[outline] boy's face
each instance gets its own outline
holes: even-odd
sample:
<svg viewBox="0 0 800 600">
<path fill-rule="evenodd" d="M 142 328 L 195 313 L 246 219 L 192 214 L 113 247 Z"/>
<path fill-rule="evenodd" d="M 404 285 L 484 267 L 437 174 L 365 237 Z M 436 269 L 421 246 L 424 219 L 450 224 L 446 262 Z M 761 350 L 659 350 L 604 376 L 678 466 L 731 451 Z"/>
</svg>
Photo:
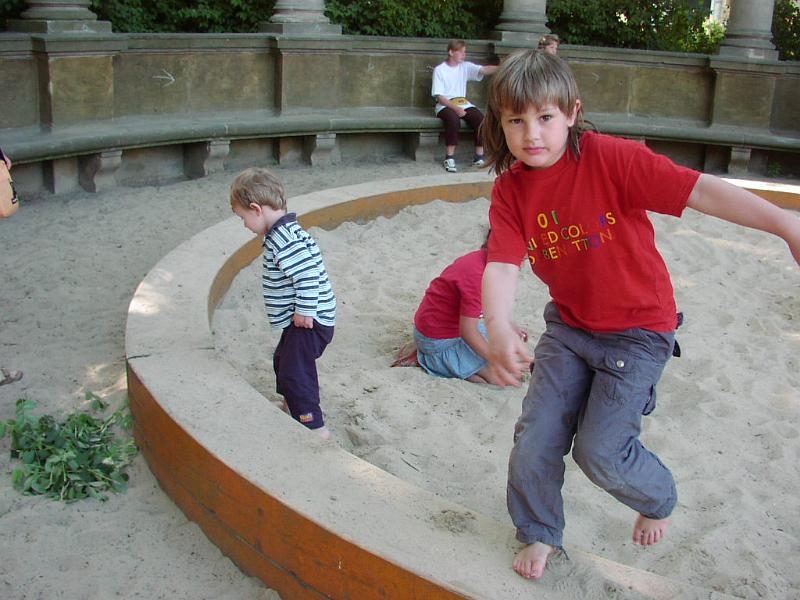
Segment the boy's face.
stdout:
<svg viewBox="0 0 800 600">
<path fill-rule="evenodd" d="M 543 47 L 544 52 L 546 52 L 552 54 L 557 54 L 559 43 L 554 41 L 551 41 Z"/>
<path fill-rule="evenodd" d="M 464 62 L 466 58 L 466 46 L 459 49 L 453 50 L 449 50 L 448 55 L 449 53 L 450 60 L 455 63 L 459 63 L 459 64 Z"/>
<path fill-rule="evenodd" d="M 286 212 L 269 207 L 251 203 L 248 209 L 241 208 L 240 206 L 235 206 L 232 211 L 242 219 L 244 226 L 250 231 L 263 237 L 269 230 Z"/>
<path fill-rule="evenodd" d="M 529 105 L 525 111 L 520 113 L 513 113 L 505 109 L 501 111 L 501 123 L 507 145 L 513 156 L 531 168 L 542 169 L 554 165 L 563 155 L 566 149 L 570 129 L 574 124 L 581 102 L 577 101 L 573 115 L 566 115 L 556 106 L 550 104 L 540 107 Z"/>
</svg>

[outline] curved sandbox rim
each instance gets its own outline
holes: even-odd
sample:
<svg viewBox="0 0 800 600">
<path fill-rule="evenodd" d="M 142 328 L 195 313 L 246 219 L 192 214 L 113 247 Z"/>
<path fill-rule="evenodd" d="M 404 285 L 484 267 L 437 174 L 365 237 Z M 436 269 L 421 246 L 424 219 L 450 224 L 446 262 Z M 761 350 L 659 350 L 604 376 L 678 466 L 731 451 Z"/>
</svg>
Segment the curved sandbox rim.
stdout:
<svg viewBox="0 0 800 600">
<path fill-rule="evenodd" d="M 239 270 L 258 256 L 261 247 L 233 216 L 191 238 L 162 259 L 141 282 L 130 305 L 126 333 L 126 351 L 130 403 L 135 419 L 135 439 L 162 487 L 191 520 L 196 521 L 210 539 L 246 573 L 255 575 L 285 598 L 472 598 L 489 599 L 581 597 L 581 572 L 599 574 L 612 589 L 629 589 L 639 598 L 727 598 L 721 594 L 700 589 L 572 549 L 570 562 L 556 567 L 559 573 L 535 584 L 520 579 L 509 566 L 516 547 L 513 528 L 414 486 L 342 450 L 333 442 L 324 442 L 275 408 L 215 354 L 210 327 L 213 310 Z M 492 179 L 484 172 L 386 181 L 328 190 L 289 199 L 289 208 L 299 214 L 304 225 L 332 227 L 343 221 L 393 214 L 406 205 L 439 199 L 461 202 L 490 193 Z"/>
</svg>

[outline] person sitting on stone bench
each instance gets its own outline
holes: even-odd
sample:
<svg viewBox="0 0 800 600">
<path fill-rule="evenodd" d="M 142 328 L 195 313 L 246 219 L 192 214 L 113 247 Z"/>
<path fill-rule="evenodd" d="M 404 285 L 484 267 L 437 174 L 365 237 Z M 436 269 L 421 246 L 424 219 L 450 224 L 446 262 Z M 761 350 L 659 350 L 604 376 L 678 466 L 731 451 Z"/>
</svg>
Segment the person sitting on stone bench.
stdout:
<svg viewBox="0 0 800 600">
<path fill-rule="evenodd" d="M 443 165 L 447 172 L 457 172 L 454 154 L 457 145 L 461 119 L 465 120 L 473 129 L 475 146 L 473 166 L 480 167 L 484 166 L 483 147 L 479 129 L 483 116 L 482 112 L 466 98 L 467 81 L 480 81 L 485 75 L 494 73 L 498 67 L 494 65 L 479 65 L 466 61 L 466 41 L 454 38 L 448 45 L 448 58 L 434 69 L 431 94 L 437 102 L 435 109 L 437 117 L 443 120 L 445 129 L 446 155 Z"/>
</svg>

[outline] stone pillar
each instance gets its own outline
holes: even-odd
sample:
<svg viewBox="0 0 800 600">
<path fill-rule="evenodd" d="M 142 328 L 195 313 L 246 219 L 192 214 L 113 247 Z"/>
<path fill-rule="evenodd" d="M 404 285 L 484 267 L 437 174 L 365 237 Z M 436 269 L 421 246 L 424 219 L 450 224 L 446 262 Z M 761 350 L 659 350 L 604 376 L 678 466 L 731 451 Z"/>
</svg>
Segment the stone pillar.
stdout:
<svg viewBox="0 0 800 600">
<path fill-rule="evenodd" d="M 122 163 L 122 149 L 110 149 L 102 152 L 85 156 L 79 158 L 79 183 L 84 190 L 94 193 L 108 190 L 117 187 L 116 174 Z"/>
<path fill-rule="evenodd" d="M 71 35 L 33 35 L 32 40 L 33 56 L 37 63 L 39 91 L 39 123 L 44 129 L 114 118 L 114 57 L 127 45 L 127 37 L 110 34 Z"/>
<path fill-rule="evenodd" d="M 336 133 L 321 133 L 314 135 L 305 137 L 303 154 L 306 162 L 313 166 L 326 166 L 340 162 L 340 155 L 338 147 L 336 143 Z"/>
<path fill-rule="evenodd" d="M 739 57 L 743 59 L 777 60 L 778 53 L 773 44 L 771 31 L 774 8 L 774 0 L 731 0 L 730 11 L 726 34 L 719 51 L 720 56 Z"/>
<path fill-rule="evenodd" d="M 424 132 L 412 133 L 407 135 L 405 146 L 405 150 L 408 156 L 416 161 L 425 161 L 434 162 L 438 154 L 442 154 L 443 149 L 440 145 L 440 131 L 422 131 Z"/>
<path fill-rule="evenodd" d="M 66 0 L 27 0 L 28 9 L 21 14 L 19 19 L 8 19 L 8 29 L 12 31 L 32 33 L 111 33 L 111 23 L 107 21 L 98 21 L 96 15 L 88 9 L 91 0 L 70 1 Z"/>
<path fill-rule="evenodd" d="M 79 190 L 79 179 L 78 162 L 76 157 L 68 157 L 47 161 L 43 165 L 43 175 L 45 188 L 53 194 L 61 194 L 73 192 Z"/>
<path fill-rule="evenodd" d="M 731 148 L 730 158 L 727 170 L 729 174 L 736 175 L 742 175 L 748 173 L 752 150 L 748 147 L 735 147 L 737 146 Z"/>
<path fill-rule="evenodd" d="M 546 0 L 504 0 L 504 7 L 498 24 L 492 34 L 492 38 L 513 44 L 535 47 L 541 37 L 550 32 L 546 25 L 547 20 L 546 11 Z"/>
<path fill-rule="evenodd" d="M 219 139 L 209 141 L 186 144 L 184 147 L 184 174 L 191 179 L 197 179 L 218 172 L 224 171 L 224 164 L 230 152 L 230 139 Z"/>
<path fill-rule="evenodd" d="M 278 0 L 275 5 L 274 13 L 269 22 L 260 24 L 259 30 L 263 32 L 284 35 L 316 36 L 325 35 L 341 35 L 341 26 L 332 24 L 324 14 L 324 0 Z"/>
</svg>

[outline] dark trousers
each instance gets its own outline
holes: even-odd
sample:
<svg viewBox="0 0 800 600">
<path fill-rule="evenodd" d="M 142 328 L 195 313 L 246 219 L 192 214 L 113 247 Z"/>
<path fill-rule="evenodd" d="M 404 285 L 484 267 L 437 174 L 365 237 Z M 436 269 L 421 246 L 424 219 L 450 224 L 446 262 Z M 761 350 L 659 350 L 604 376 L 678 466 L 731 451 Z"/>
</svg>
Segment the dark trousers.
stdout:
<svg viewBox="0 0 800 600">
<path fill-rule="evenodd" d="M 564 482 L 564 457 L 571 449 L 575 461 L 590 480 L 618 500 L 646 517 L 661 519 L 669 516 L 678 499 L 671 472 L 639 440 L 642 416 L 655 409 L 655 387 L 674 346 L 674 334 L 631 329 L 615 333 L 593 333 L 570 327 L 563 322 L 555 305 L 549 302 L 545 310 L 546 329 L 536 346 L 534 366 L 528 392 L 523 402 L 522 413 L 515 427 L 514 446 L 510 457 L 507 497 L 508 507 L 520 541 L 528 544 L 538 541 L 560 548 L 565 524 L 561 488 Z"/>
<path fill-rule="evenodd" d="M 323 426 L 324 422 L 320 405 L 318 376 L 315 362 L 322 354 L 327 345 L 331 342 L 335 327 L 322 325 L 315 321 L 312 329 L 300 328 L 291 324 L 283 330 L 273 357 L 273 365 L 276 376 L 276 391 L 285 398 L 292 417 L 310 429 L 316 429 Z"/>
<path fill-rule="evenodd" d="M 483 120 L 484 116 L 478 108 L 474 107 L 467 108 L 465 116 L 460 118 L 451 108 L 445 107 L 436 115 L 444 121 L 445 133 L 445 143 L 449 146 L 456 146 L 458 143 L 458 136 L 460 128 L 460 119 L 462 118 L 472 127 L 474 134 L 475 146 L 481 146 L 483 145 L 480 133 L 480 126 Z"/>
</svg>

